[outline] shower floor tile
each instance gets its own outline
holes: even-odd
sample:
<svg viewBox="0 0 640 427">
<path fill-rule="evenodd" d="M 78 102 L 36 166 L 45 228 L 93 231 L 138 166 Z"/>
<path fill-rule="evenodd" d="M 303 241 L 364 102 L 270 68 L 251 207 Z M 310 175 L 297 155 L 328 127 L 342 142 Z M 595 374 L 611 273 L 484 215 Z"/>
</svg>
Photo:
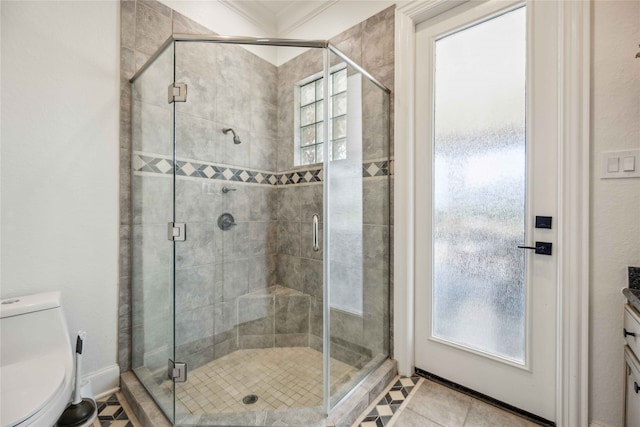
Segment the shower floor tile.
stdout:
<svg viewBox="0 0 640 427">
<path fill-rule="evenodd" d="M 296 348 L 274 348 L 239 350 L 189 372 L 187 383 L 176 383 L 176 410 L 178 414 L 234 413 L 321 406 L 322 402 L 322 354 L 310 348 L 298 347 Z M 356 373 L 357 369 L 340 361 L 331 358 L 331 385 L 339 386 Z M 243 404 L 243 398 L 249 395 L 255 395 L 259 398 L 255 404 Z M 166 381 L 165 386 L 171 388 L 171 383 Z"/>
</svg>

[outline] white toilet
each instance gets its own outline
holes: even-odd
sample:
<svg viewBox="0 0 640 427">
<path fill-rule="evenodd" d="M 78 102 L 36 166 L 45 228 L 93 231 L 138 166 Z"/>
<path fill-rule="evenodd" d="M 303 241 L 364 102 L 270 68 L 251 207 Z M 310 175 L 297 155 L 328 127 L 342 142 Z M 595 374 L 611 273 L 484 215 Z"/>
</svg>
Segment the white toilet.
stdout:
<svg viewBox="0 0 640 427">
<path fill-rule="evenodd" d="M 60 292 L 52 292 L 6 299 L 0 302 L 0 364 L 0 426 L 5 427 L 13 426 L 52 427 L 71 399 L 73 387 L 73 356 L 68 329 L 61 305 Z"/>
</svg>

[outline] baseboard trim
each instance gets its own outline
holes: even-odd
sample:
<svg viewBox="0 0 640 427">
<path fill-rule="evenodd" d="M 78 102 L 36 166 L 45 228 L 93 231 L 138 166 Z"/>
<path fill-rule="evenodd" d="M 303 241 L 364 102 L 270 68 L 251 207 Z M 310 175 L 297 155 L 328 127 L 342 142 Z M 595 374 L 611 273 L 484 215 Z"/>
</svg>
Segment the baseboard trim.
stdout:
<svg viewBox="0 0 640 427">
<path fill-rule="evenodd" d="M 82 377 L 82 383 L 91 383 L 93 393 L 96 398 L 104 397 L 106 395 L 110 393 L 114 393 L 119 390 L 120 369 L 118 364 L 113 364 L 97 371 L 92 372 Z"/>
</svg>

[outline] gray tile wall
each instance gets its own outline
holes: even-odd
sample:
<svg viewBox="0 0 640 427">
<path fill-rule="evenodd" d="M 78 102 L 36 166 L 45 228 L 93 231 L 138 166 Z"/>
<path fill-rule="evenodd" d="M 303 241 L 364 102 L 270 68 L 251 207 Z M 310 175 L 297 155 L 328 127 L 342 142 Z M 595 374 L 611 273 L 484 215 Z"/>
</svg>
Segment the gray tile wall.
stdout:
<svg viewBox="0 0 640 427">
<path fill-rule="evenodd" d="M 183 289 L 176 289 L 176 341 L 181 359 L 196 366 L 242 347 L 306 345 L 322 350 L 322 252 L 311 251 L 311 216 L 317 212 L 322 223 L 322 184 L 281 187 L 237 185 L 235 192 L 222 194 L 222 184 L 178 178 L 176 191 L 186 202 L 176 204 L 176 215 L 189 221 L 188 241 L 176 246 L 176 281 Z M 169 200 L 172 192 L 169 179 L 130 175 L 132 133 L 144 151 L 166 153 L 172 125 L 164 90 L 134 96 L 133 114 L 144 115 L 143 123 L 154 123 L 148 128 L 131 130 L 131 89 L 128 80 L 172 32 L 185 33 L 213 33 L 156 1 L 121 1 L 121 196 L 119 361 L 122 372 L 131 368 L 131 332 L 140 336 L 139 344 L 151 349 L 167 342 L 172 331 L 166 329 L 168 310 L 153 310 L 138 304 L 134 318 L 141 320 L 132 325 L 131 282 L 145 281 L 145 295 L 137 295 L 136 301 L 144 301 L 144 305 L 170 307 L 169 296 L 156 290 L 170 289 L 171 275 L 165 236 L 169 202 L 158 209 L 143 209 L 152 200 Z M 176 105 L 177 156 L 272 171 L 293 170 L 293 93 L 291 84 L 322 69 L 322 53 L 311 50 L 278 68 L 235 45 L 177 44 L 177 79 L 189 84 L 189 102 Z M 388 340 L 388 315 L 384 302 L 389 292 L 387 251 L 367 249 L 385 246 L 389 236 L 387 180 L 376 178 L 363 180 L 365 262 L 364 316 L 354 320 L 338 310 L 332 314 L 335 320 L 334 351 L 356 365 L 362 354 L 382 352 L 385 345 L 370 346 Z M 393 7 L 331 39 L 333 43 L 391 89 L 393 84 Z M 363 129 L 373 131 L 364 138 L 364 159 L 376 159 L 385 156 L 377 126 L 384 111 L 374 108 L 379 93 L 365 87 Z M 222 212 L 232 212 L 238 225 L 229 231 L 220 231 L 215 222 Z M 277 289 L 258 298 L 261 290 L 277 284 L 300 292 L 291 294 Z M 234 145 L 231 136 L 222 134 L 222 127 L 233 127 L 244 142 Z M 132 274 L 131 259 L 145 268 L 145 274 Z M 141 189 L 138 200 L 131 200 L 131 185 Z M 131 231 L 141 246 L 131 249 Z M 158 326 L 143 330 L 141 322 Z"/>
<path fill-rule="evenodd" d="M 131 334 L 138 336 L 136 354 L 149 353 L 149 359 L 135 362 L 158 365 L 165 354 L 161 351 L 172 339 L 169 326 L 171 302 L 165 294 L 171 287 L 172 247 L 166 236 L 166 223 L 173 217 L 172 204 L 173 194 L 171 180 L 153 176 L 132 176 L 130 170 L 132 138 L 136 150 L 168 155 L 172 155 L 172 107 L 166 101 L 166 89 L 173 76 L 173 62 L 169 51 L 166 62 L 162 57 L 137 81 L 132 110 L 130 78 L 172 33 L 208 33 L 212 32 L 156 1 L 121 1 L 121 60 L 121 246 L 119 362 L 122 372 L 131 368 Z M 267 186 L 225 185 L 237 191 L 224 194 L 220 183 L 203 183 L 179 178 L 176 182 L 176 219 L 188 223 L 189 240 L 176 246 L 176 350 L 180 359 L 196 366 L 237 349 L 238 296 L 276 284 L 276 190 Z M 277 68 L 238 46 L 209 44 L 179 43 L 176 47 L 176 80 L 188 83 L 190 102 L 176 104 L 177 157 L 187 158 L 266 170 L 275 170 L 276 108 L 275 88 Z M 229 231 L 221 231 L 216 224 L 218 215 L 230 211 L 238 224 Z M 224 127 L 234 127 L 243 144 L 234 145 L 231 135 L 221 133 Z M 135 314 L 130 308 L 132 281 L 141 294 L 136 296 Z M 143 127 L 131 129 L 132 114 Z M 131 231 L 137 244 L 131 247 Z M 137 199 L 131 201 L 132 185 Z M 132 272 L 132 259 L 137 271 Z"/>
</svg>

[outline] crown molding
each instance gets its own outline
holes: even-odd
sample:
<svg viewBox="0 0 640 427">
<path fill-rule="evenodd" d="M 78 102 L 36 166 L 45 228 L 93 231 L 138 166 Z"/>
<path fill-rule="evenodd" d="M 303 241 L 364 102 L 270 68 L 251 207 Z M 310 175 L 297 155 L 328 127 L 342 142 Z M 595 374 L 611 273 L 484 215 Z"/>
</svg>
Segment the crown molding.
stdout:
<svg viewBox="0 0 640 427">
<path fill-rule="evenodd" d="M 277 17 L 278 27 L 277 31 L 279 36 L 284 36 L 289 33 L 302 26 L 317 16 L 321 13 L 337 4 L 341 0 L 329 0 L 327 1 L 299 2 L 295 4 L 293 2 L 290 4 L 279 13 Z M 287 23 L 287 25 L 283 27 L 282 23 Z M 300 5 L 304 3 L 304 7 Z"/>
<path fill-rule="evenodd" d="M 265 37 L 284 37 L 289 33 L 302 26 L 323 12 L 340 2 L 340 0 L 291 1 L 280 10 L 274 13 L 272 9 L 264 5 L 264 1 L 254 0 L 218 0 L 218 2 L 262 30 Z"/>
<path fill-rule="evenodd" d="M 257 27 L 264 31 L 264 37 L 278 37 L 278 24 L 277 19 L 273 12 L 263 5 L 258 1 L 226 0 L 218 0 L 220 3 L 238 15 L 249 21 Z"/>
</svg>

